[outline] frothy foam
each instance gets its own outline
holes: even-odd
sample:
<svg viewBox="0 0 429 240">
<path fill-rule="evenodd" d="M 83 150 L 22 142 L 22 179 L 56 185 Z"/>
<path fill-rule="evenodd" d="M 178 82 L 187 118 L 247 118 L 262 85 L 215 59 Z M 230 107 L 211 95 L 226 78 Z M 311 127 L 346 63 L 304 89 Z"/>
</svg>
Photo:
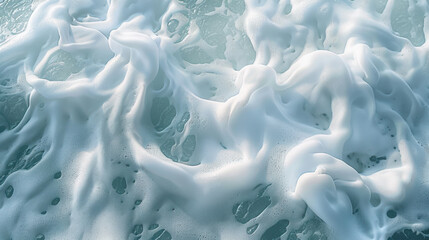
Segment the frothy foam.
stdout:
<svg viewBox="0 0 429 240">
<path fill-rule="evenodd" d="M 427 161 L 429 137 L 427 133 L 429 94 L 428 22 L 429 2 L 412 0 L 343 0 L 339 1 L 323 0 L 76 0 L 0 1 L 0 191 L 0 239 L 262 239 L 429 239 L 429 181 Z"/>
</svg>

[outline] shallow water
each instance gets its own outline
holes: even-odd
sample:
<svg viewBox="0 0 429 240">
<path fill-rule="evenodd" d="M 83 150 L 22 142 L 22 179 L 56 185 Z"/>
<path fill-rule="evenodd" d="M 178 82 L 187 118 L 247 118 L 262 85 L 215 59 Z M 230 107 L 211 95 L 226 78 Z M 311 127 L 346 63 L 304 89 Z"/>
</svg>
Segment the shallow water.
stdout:
<svg viewBox="0 0 429 240">
<path fill-rule="evenodd" d="M 429 131 L 429 44 L 429 0 L 74 0 L 0 0 L 0 239 L 149 239 L 153 240 L 232 239 L 351 239 L 429 239 Z"/>
</svg>

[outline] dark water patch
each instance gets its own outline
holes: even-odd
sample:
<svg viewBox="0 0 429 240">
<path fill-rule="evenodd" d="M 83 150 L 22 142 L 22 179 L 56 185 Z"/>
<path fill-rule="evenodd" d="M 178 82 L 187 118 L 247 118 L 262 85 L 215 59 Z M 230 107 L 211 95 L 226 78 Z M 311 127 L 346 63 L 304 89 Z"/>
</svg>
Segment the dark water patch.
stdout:
<svg viewBox="0 0 429 240">
<path fill-rule="evenodd" d="M 374 155 L 369 158 L 369 159 L 371 162 L 380 163 L 381 160 L 386 160 L 386 156 L 384 156 L 378 157 Z"/>
<path fill-rule="evenodd" d="M 0 176 L 0 185 L 2 185 L 5 181 L 7 177 L 7 175 L 5 174 L 1 175 Z"/>
<path fill-rule="evenodd" d="M 189 112 L 185 112 L 182 116 L 182 117 L 179 122 L 176 126 L 176 130 L 181 133 L 181 131 L 182 133 L 186 124 L 189 120 L 190 118 L 190 114 Z"/>
<path fill-rule="evenodd" d="M 167 139 L 160 147 L 161 152 L 168 158 L 176 162 L 179 161 L 176 159 L 178 158 L 174 156 L 172 152 L 172 149 L 175 144 L 175 141 L 172 139 Z"/>
<path fill-rule="evenodd" d="M 189 63 L 194 64 L 205 64 L 213 62 L 214 60 L 207 52 L 198 46 L 194 46 L 190 47 L 187 47 L 180 50 L 180 55 L 183 60 Z"/>
<path fill-rule="evenodd" d="M 5 194 L 7 198 L 11 198 L 14 192 L 14 189 L 12 185 L 9 185 L 5 190 Z"/>
<path fill-rule="evenodd" d="M 234 205 L 233 209 L 233 213 L 237 221 L 244 224 L 245 223 L 258 216 L 271 204 L 271 201 L 269 196 L 265 196 L 263 197 L 259 197 L 253 200 L 249 201 L 244 201 L 240 203 Z"/>
<path fill-rule="evenodd" d="M 37 234 L 35 238 L 37 240 L 45 240 L 45 236 L 42 234 Z"/>
<path fill-rule="evenodd" d="M 15 157 L 12 156 L 12 157 L 8 162 L 5 170 L 7 174 L 11 174 L 11 173 L 21 169 L 25 164 L 25 158 L 24 158 L 28 149 L 28 145 L 23 145 L 17 149 L 15 153 Z"/>
<path fill-rule="evenodd" d="M 188 135 L 185 139 L 182 144 L 182 156 L 181 161 L 184 162 L 189 162 L 189 161 L 195 150 L 196 146 L 196 139 L 195 135 Z"/>
<path fill-rule="evenodd" d="M 112 186 L 116 193 L 120 194 L 124 194 L 127 187 L 127 185 L 126 181 L 124 177 L 116 177 L 112 182 Z"/>
<path fill-rule="evenodd" d="M 199 27 L 202 39 L 210 45 L 218 48 L 222 48 L 224 50 L 226 42 L 226 35 L 224 29 L 228 22 L 228 17 L 221 14 L 214 14 L 198 18 L 196 21 L 197 26 Z"/>
<path fill-rule="evenodd" d="M 257 229 L 259 225 L 260 224 L 257 224 L 253 225 L 249 227 L 246 229 L 246 233 L 250 235 L 254 233 Z"/>
<path fill-rule="evenodd" d="M 176 144 L 175 140 L 171 138 L 166 139 L 162 145 L 161 143 L 160 149 L 164 156 L 165 156 L 175 162 L 179 162 L 186 163 L 190 162 L 192 156 L 196 148 L 197 140 L 195 135 L 188 135 L 183 141 L 181 144 L 180 142 Z M 178 151 L 178 148 L 180 148 L 181 152 Z"/>
<path fill-rule="evenodd" d="M 237 19 L 242 15 L 246 8 L 244 0 L 226 0 L 228 1 L 217 0 L 183 1 L 179 0 L 178 2 L 185 7 L 182 12 L 174 14 L 167 23 L 167 29 L 170 31 L 169 36 L 177 42 L 181 42 L 189 32 L 190 26 L 197 26 L 201 36 L 201 40 L 195 43 L 186 45 L 177 52 L 175 55 L 190 64 L 206 64 L 211 63 L 217 59 L 226 59 L 231 63 L 233 68 L 237 70 L 249 64 L 253 63 L 256 56 L 256 53 L 247 34 L 239 27 L 235 23 Z M 223 1 L 225 7 L 223 11 L 215 11 L 222 6 Z M 233 51 L 226 46 L 232 46 Z"/>
<path fill-rule="evenodd" d="M 247 200 L 234 204 L 232 211 L 236 220 L 237 221 L 243 224 L 244 224 L 257 217 L 266 209 L 267 209 L 270 204 L 271 204 L 271 200 L 270 196 L 263 196 L 266 190 L 269 185 L 268 185 L 258 190 L 257 196 L 256 198 Z M 256 190 L 263 185 L 258 185 L 254 190 Z"/>
<path fill-rule="evenodd" d="M 171 234 L 167 231 L 164 229 L 162 229 L 160 230 L 155 233 L 154 234 L 150 239 L 151 240 L 171 240 L 172 238 Z"/>
<path fill-rule="evenodd" d="M 387 0 L 374 0 L 375 8 L 375 9 L 378 13 L 382 13 L 384 10 L 387 3 Z"/>
<path fill-rule="evenodd" d="M 262 235 L 260 239 L 261 240 L 278 240 L 287 230 L 287 226 L 289 225 L 289 221 L 285 219 L 281 219 L 283 220 L 280 220 L 275 224 L 266 230 Z"/>
<path fill-rule="evenodd" d="M 135 235 L 140 235 L 143 231 L 143 225 L 141 224 L 137 224 L 136 226 L 135 224 L 132 230 L 132 233 Z"/>
<path fill-rule="evenodd" d="M 64 81 L 68 79 L 71 75 L 79 72 L 84 68 L 84 64 L 76 58 L 70 53 L 66 51 L 59 49 L 50 55 L 48 60 L 41 73 L 41 78 L 43 78 L 52 81 Z"/>
<path fill-rule="evenodd" d="M 421 232 L 417 231 L 413 231 L 412 229 L 403 229 L 396 232 L 390 237 L 389 236 L 388 240 L 429 240 L 429 229 L 427 229 Z"/>
<path fill-rule="evenodd" d="M 381 156 L 371 155 L 364 153 L 353 152 L 348 154 L 347 154 L 345 159 L 344 160 L 345 163 L 352 167 L 359 173 L 361 173 L 367 169 L 378 165 L 387 160 L 387 156 Z"/>
<path fill-rule="evenodd" d="M 27 145 L 23 145 L 16 150 L 14 155 L 13 153 L 7 161 L 5 167 L 0 173 L 0 186 L 4 183 L 8 176 L 17 171 L 25 169 L 25 170 L 29 170 L 38 164 L 42 159 L 45 151 L 35 151 L 36 146 L 30 147 Z"/>
<path fill-rule="evenodd" d="M 375 193 L 371 193 L 370 202 L 373 207 L 376 207 L 380 205 L 381 201 L 379 194 Z"/>
<path fill-rule="evenodd" d="M 229 10 L 240 15 L 242 15 L 244 13 L 245 9 L 245 5 L 244 0 L 226 0 L 226 5 Z"/>
<path fill-rule="evenodd" d="M 154 223 L 154 224 L 149 225 L 148 231 L 149 230 L 153 230 L 159 227 L 159 224 Z"/>
<path fill-rule="evenodd" d="M 389 209 L 386 214 L 389 218 L 395 218 L 397 216 L 397 212 L 391 209 Z"/>
<path fill-rule="evenodd" d="M 326 225 L 320 218 L 314 218 L 304 222 L 298 229 L 292 229 L 287 239 L 290 240 L 294 240 L 309 239 L 314 240 L 328 240 L 328 236 L 326 233 L 327 230 Z"/>
<path fill-rule="evenodd" d="M 55 198 L 51 201 L 51 205 L 54 206 L 58 205 L 59 201 L 60 203 L 60 199 L 61 198 L 57 197 Z"/>
<path fill-rule="evenodd" d="M 170 104 L 169 99 L 165 97 L 155 97 L 152 102 L 151 113 L 151 120 L 155 130 L 159 132 L 167 128 L 171 123 L 176 115 L 176 110 L 174 106 Z"/>
<path fill-rule="evenodd" d="M 42 152 L 35 153 L 28 161 L 27 159 L 27 164 L 25 165 L 25 169 L 28 170 L 32 168 L 40 162 L 43 156 L 44 152 L 45 151 L 40 151 Z"/>
<path fill-rule="evenodd" d="M 20 123 L 24 116 L 28 108 L 28 106 L 25 93 L 20 89 L 18 93 L 15 89 L 19 89 L 19 87 L 10 88 L 4 89 L 6 88 L 0 85 L 0 123 L 2 127 L 3 131 L 7 129 L 12 129 L 16 127 Z"/>
<path fill-rule="evenodd" d="M 391 25 L 393 32 L 401 37 L 407 38 L 415 46 L 420 46 L 425 43 L 424 26 L 425 12 L 422 8 L 418 7 L 410 7 L 409 0 L 396 0 L 394 2 L 390 17 L 391 17 Z"/>
<path fill-rule="evenodd" d="M 179 21 L 176 19 L 170 19 L 167 24 L 167 28 L 169 32 L 173 32 L 176 31 L 176 30 L 179 25 Z"/>
<path fill-rule="evenodd" d="M 6 40 L 9 36 L 9 34 L 15 35 L 21 33 L 26 29 L 27 23 L 33 11 L 32 8 L 33 0 L 22 0 L 18 1 L 14 0 L 0 0 L 0 29 L 3 31 L 0 31 L 0 43 Z"/>
<path fill-rule="evenodd" d="M 57 171 L 54 175 L 54 179 L 58 179 L 61 178 L 62 174 L 62 173 L 60 170 L 58 173 Z"/>
</svg>

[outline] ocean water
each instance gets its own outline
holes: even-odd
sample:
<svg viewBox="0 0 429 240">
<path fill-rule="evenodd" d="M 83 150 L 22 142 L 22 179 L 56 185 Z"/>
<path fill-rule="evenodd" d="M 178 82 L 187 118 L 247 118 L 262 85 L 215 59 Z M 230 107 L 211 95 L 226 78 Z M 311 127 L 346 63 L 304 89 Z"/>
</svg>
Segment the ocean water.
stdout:
<svg viewBox="0 0 429 240">
<path fill-rule="evenodd" d="M 429 239 L 429 22 L 429 0 L 0 0 L 0 239 L 25 240 L 29 239 L 178 240 L 382 240 Z"/>
</svg>

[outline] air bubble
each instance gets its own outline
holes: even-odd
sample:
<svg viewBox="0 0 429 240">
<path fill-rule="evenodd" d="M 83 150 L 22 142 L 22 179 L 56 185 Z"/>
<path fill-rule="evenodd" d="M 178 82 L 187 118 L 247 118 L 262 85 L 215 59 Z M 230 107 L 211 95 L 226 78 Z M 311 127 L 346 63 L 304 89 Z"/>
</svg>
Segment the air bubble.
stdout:
<svg viewBox="0 0 429 240">
<path fill-rule="evenodd" d="M 61 178 L 62 174 L 60 170 L 58 173 L 57 171 L 54 175 L 54 179 L 58 179 Z"/>
<path fill-rule="evenodd" d="M 251 235 L 252 234 L 256 231 L 259 225 L 260 224 L 256 224 L 252 226 L 251 226 L 246 229 L 247 234 Z"/>
<path fill-rule="evenodd" d="M 112 182 L 112 186 L 116 193 L 120 194 L 124 194 L 127 187 L 127 185 L 126 181 L 124 177 L 116 177 Z"/>
<path fill-rule="evenodd" d="M 56 198 L 55 198 L 51 201 L 51 205 L 55 206 L 58 205 L 59 201 L 60 203 L 60 198 L 58 197 Z"/>
<path fill-rule="evenodd" d="M 283 14 L 287 15 L 291 13 L 292 7 L 293 6 L 289 3 L 285 5 L 283 12 Z"/>
<path fill-rule="evenodd" d="M 140 235 L 143 231 L 143 225 L 141 224 L 137 224 L 136 226 L 135 224 L 132 231 L 134 235 Z"/>
<path fill-rule="evenodd" d="M 387 211 L 386 215 L 390 218 L 395 218 L 397 216 L 397 212 L 391 209 Z"/>
<path fill-rule="evenodd" d="M 371 193 L 370 202 L 373 207 L 376 207 L 380 205 L 381 201 L 380 196 L 376 193 Z"/>
<path fill-rule="evenodd" d="M 5 193 L 5 194 L 7 198 L 11 198 L 14 192 L 14 189 L 12 185 L 10 185 L 6 188 Z"/>
<path fill-rule="evenodd" d="M 168 31 L 173 32 L 176 30 L 179 24 L 179 21 L 176 19 L 171 19 L 167 24 Z"/>
</svg>

